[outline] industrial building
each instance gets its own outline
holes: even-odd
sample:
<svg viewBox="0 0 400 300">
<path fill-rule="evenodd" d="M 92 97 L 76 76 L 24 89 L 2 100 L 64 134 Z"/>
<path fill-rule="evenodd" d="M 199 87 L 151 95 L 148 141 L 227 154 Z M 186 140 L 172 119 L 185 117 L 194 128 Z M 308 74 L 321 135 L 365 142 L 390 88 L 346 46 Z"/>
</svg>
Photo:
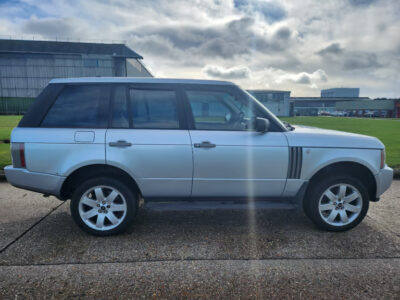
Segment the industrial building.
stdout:
<svg viewBox="0 0 400 300">
<path fill-rule="evenodd" d="M 81 77 L 151 77 L 152 75 L 141 62 L 143 57 L 123 44 L 87 43 L 74 42 L 46 41 L 0 39 L 0 113 L 23 113 L 33 100 L 49 82 L 52 78 Z"/>
<path fill-rule="evenodd" d="M 265 106 L 273 113 L 277 116 L 289 116 L 293 115 L 293 108 L 290 101 L 290 91 L 268 90 L 247 90 L 251 94 Z"/>
<path fill-rule="evenodd" d="M 358 88 L 330 88 L 332 89 L 327 89 L 321 90 L 321 98 L 328 98 L 326 97 L 333 98 L 337 98 L 341 97 L 350 98 L 358 98 L 359 96 L 360 89 Z"/>
<path fill-rule="evenodd" d="M 396 118 L 400 118 L 400 99 L 388 99 L 386 100 L 361 100 L 341 102 L 336 102 L 336 108 L 337 110 L 346 112 L 347 115 L 352 116 L 362 116 L 379 117 Z"/>
<path fill-rule="evenodd" d="M 293 115 L 298 116 L 317 116 L 319 113 L 324 112 L 332 113 L 337 111 L 336 102 L 345 102 L 358 100 L 362 100 L 371 101 L 368 97 L 359 98 L 359 97 L 302 97 L 291 97 L 290 99 L 293 103 Z"/>
</svg>

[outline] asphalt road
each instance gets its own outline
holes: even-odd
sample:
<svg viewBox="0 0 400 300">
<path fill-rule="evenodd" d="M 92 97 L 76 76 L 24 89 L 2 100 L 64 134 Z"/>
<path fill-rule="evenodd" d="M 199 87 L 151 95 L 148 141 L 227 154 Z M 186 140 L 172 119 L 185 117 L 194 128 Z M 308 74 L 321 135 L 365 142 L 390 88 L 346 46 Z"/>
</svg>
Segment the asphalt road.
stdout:
<svg viewBox="0 0 400 300">
<path fill-rule="evenodd" d="M 66 298 L 75 297 L 118 298 L 276 298 L 364 298 L 400 299 L 400 181 L 394 181 L 391 188 L 378 203 L 372 203 L 367 217 L 357 228 L 344 233 L 333 233 L 320 231 L 301 213 L 294 210 L 222 211 L 160 212 L 142 210 L 127 233 L 115 237 L 99 238 L 84 234 L 72 221 L 69 211 L 69 202 L 63 203 L 52 197 L 44 198 L 38 194 L 14 188 L 3 181 L 0 186 L 0 298 Z"/>
</svg>

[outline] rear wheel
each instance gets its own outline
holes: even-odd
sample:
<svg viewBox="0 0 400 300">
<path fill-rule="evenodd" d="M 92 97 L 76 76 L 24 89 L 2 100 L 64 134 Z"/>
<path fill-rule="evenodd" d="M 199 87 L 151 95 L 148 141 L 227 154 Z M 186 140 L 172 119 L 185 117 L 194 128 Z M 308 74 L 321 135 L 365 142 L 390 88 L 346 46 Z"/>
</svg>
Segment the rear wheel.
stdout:
<svg viewBox="0 0 400 300">
<path fill-rule="evenodd" d="M 100 236 L 111 235 L 123 232 L 133 220 L 137 209 L 137 200 L 131 190 L 124 184 L 113 178 L 102 177 L 88 180 L 80 185 L 73 194 L 71 201 L 71 213 L 73 218 L 80 228 L 89 233 Z"/>
<path fill-rule="evenodd" d="M 351 229 L 360 223 L 367 213 L 369 205 L 369 198 L 367 190 L 364 184 L 354 177 L 343 175 L 345 176 L 337 176 L 333 178 L 329 178 L 323 179 L 312 185 L 304 200 L 303 205 L 306 215 L 319 227 L 326 230 L 335 231 L 343 231 Z"/>
</svg>

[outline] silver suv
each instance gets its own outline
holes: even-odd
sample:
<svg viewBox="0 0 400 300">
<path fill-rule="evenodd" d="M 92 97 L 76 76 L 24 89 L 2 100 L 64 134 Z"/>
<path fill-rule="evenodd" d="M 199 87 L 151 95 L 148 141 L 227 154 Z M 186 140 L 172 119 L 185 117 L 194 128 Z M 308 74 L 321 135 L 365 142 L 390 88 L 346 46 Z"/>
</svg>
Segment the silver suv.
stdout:
<svg viewBox="0 0 400 300">
<path fill-rule="evenodd" d="M 384 145 L 376 138 L 354 134 L 284 124 L 249 94 L 230 82 L 192 80 L 124 78 L 79 78 L 52 80 L 39 96 L 12 133 L 11 142 L 13 165 L 5 168 L 7 179 L 14 186 L 58 197 L 62 200 L 71 199 L 71 214 L 78 225 L 87 232 L 97 235 L 109 235 L 124 231 L 134 218 L 141 199 L 148 205 L 160 207 L 226 207 L 267 207 L 279 205 L 301 205 L 309 218 L 317 225 L 325 230 L 342 231 L 354 227 L 366 216 L 370 201 L 377 201 L 380 195 L 388 189 L 392 180 L 393 170 L 386 166 Z"/>
</svg>

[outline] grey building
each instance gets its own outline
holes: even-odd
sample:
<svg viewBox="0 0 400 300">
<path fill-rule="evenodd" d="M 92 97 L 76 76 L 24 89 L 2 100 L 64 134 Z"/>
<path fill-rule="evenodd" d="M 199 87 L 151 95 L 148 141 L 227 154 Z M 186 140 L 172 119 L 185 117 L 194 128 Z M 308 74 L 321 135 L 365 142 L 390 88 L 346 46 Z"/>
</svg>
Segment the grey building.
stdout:
<svg viewBox="0 0 400 300">
<path fill-rule="evenodd" d="M 327 89 L 321 90 L 321 97 L 324 98 L 328 98 L 326 97 L 333 98 L 338 98 L 342 97 L 351 98 L 358 98 L 360 89 L 358 88 L 330 88 L 332 89 Z"/>
<path fill-rule="evenodd" d="M 339 102 L 345 102 L 357 100 L 367 100 L 370 98 L 364 97 L 365 98 L 351 97 L 325 97 L 327 98 L 319 97 L 291 97 L 291 101 L 293 104 L 294 115 L 299 116 L 317 116 L 321 112 L 327 112 L 331 113 L 337 110 L 336 103 Z"/>
<path fill-rule="evenodd" d="M 70 42 L 20 40 L 0 39 L 0 113 L 22 113 L 30 103 L 41 91 L 52 78 L 81 77 L 153 77 L 141 62 L 143 57 L 123 44 L 88 43 Z M 6 106 L 8 111 L 3 111 Z"/>
<path fill-rule="evenodd" d="M 341 102 L 337 102 L 336 105 L 337 110 L 348 112 L 347 113 L 352 116 L 365 116 L 366 114 L 370 116 L 396 118 L 400 118 L 400 99 L 388 99 L 386 100 L 360 100 Z"/>
<path fill-rule="evenodd" d="M 265 106 L 273 113 L 278 116 L 288 116 L 292 115 L 292 109 L 290 103 L 290 91 L 266 90 L 247 90 L 251 94 Z"/>
</svg>

